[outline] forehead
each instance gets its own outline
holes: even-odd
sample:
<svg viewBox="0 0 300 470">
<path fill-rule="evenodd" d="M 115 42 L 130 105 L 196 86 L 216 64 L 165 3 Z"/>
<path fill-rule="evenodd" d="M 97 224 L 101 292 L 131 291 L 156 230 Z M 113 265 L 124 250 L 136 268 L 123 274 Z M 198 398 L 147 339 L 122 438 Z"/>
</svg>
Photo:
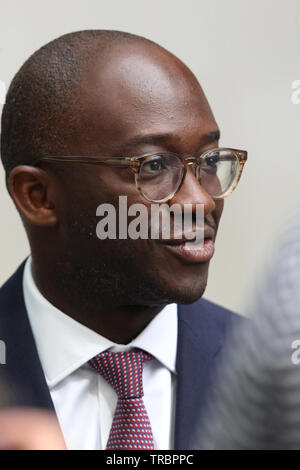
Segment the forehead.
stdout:
<svg viewBox="0 0 300 470">
<path fill-rule="evenodd" d="M 186 134 L 196 134 L 214 131 L 217 127 L 211 110 L 199 83 L 191 71 L 177 58 L 165 50 L 155 46 L 134 45 L 129 48 L 120 46 L 113 51 L 95 61 L 86 69 L 82 83 L 81 99 L 85 117 L 90 122 L 90 129 L 94 129 L 108 139 L 113 134 L 115 139 L 126 139 L 135 135 L 164 133 L 177 135 L 177 139 L 182 137 Z"/>
</svg>

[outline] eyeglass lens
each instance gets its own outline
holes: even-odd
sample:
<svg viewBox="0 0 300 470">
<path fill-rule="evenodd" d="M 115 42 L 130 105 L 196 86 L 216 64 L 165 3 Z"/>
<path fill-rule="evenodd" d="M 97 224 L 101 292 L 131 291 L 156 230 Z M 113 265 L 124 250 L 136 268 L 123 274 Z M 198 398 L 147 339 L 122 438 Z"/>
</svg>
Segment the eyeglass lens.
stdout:
<svg viewBox="0 0 300 470">
<path fill-rule="evenodd" d="M 166 153 L 147 157 L 143 162 L 140 168 L 138 179 L 139 186 L 142 193 L 146 198 L 154 202 L 166 199 L 174 194 L 180 186 L 184 172 L 184 168 L 181 158 L 175 154 L 167 154 Z M 199 159 L 196 166 L 196 176 L 203 188 L 213 197 L 219 197 L 226 193 L 234 184 L 238 175 L 239 169 L 239 159 L 233 150 L 221 149 L 209 152 Z"/>
</svg>

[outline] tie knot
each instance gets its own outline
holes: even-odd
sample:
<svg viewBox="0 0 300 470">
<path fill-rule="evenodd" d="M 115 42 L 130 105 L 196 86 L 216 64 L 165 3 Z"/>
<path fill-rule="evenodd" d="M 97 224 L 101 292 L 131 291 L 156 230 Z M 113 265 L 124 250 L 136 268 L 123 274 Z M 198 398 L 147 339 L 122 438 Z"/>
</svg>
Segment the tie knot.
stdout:
<svg viewBox="0 0 300 470">
<path fill-rule="evenodd" d="M 99 354 L 89 361 L 90 365 L 98 371 L 104 378 L 115 390 L 119 398 L 124 399 L 135 398 L 139 398 L 143 396 L 143 383 L 142 379 L 143 365 L 144 361 L 151 360 L 152 356 L 142 351 L 137 351 L 131 350 L 133 351 L 116 352 L 118 353 L 107 351 Z"/>
</svg>

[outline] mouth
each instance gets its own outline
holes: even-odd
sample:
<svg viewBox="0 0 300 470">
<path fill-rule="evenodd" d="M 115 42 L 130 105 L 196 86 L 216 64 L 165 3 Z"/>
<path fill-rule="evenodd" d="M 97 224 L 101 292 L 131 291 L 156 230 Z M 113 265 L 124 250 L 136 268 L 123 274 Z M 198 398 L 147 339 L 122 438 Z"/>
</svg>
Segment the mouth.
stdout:
<svg viewBox="0 0 300 470">
<path fill-rule="evenodd" d="M 208 262 L 212 257 L 214 253 L 215 249 L 214 238 L 215 240 L 215 230 L 207 226 L 205 226 L 204 232 L 201 237 L 196 239 L 195 235 L 191 240 L 191 234 L 188 236 L 183 236 L 180 238 L 176 238 L 174 237 L 168 240 L 161 240 L 160 243 L 174 255 L 178 257 L 182 261 L 190 263 L 201 263 Z M 199 239 L 199 242 L 195 241 Z"/>
</svg>

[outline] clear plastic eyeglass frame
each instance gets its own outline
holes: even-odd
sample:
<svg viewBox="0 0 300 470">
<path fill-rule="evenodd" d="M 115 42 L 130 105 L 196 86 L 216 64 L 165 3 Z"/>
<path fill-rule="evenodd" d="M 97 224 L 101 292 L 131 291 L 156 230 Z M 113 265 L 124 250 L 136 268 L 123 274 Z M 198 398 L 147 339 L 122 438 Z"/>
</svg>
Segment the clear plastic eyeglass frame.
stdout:
<svg viewBox="0 0 300 470">
<path fill-rule="evenodd" d="M 135 182 L 136 187 L 142 198 L 150 202 L 163 203 L 170 201 L 178 192 L 182 186 L 186 175 L 188 166 L 192 165 L 196 165 L 196 174 L 200 184 L 200 180 L 197 169 L 201 168 L 201 163 L 205 158 L 205 157 L 214 152 L 231 152 L 237 157 L 238 167 L 234 178 L 229 188 L 222 194 L 218 196 L 210 196 L 214 199 L 223 199 L 231 194 L 237 186 L 239 181 L 245 164 L 247 160 L 247 151 L 243 150 L 228 148 L 215 148 L 209 150 L 198 156 L 185 158 L 180 155 L 169 152 L 158 152 L 139 156 L 115 157 L 93 156 L 43 156 L 38 158 L 33 164 L 33 166 L 37 166 L 41 163 L 46 162 L 68 162 L 85 164 L 106 165 L 120 167 L 129 167 L 134 174 Z M 165 155 L 173 155 L 180 159 L 182 166 L 182 174 L 181 179 L 175 190 L 164 199 L 156 200 L 151 199 L 144 194 L 141 188 L 139 180 L 139 172 L 144 161 L 150 157 L 162 156 Z"/>
</svg>

